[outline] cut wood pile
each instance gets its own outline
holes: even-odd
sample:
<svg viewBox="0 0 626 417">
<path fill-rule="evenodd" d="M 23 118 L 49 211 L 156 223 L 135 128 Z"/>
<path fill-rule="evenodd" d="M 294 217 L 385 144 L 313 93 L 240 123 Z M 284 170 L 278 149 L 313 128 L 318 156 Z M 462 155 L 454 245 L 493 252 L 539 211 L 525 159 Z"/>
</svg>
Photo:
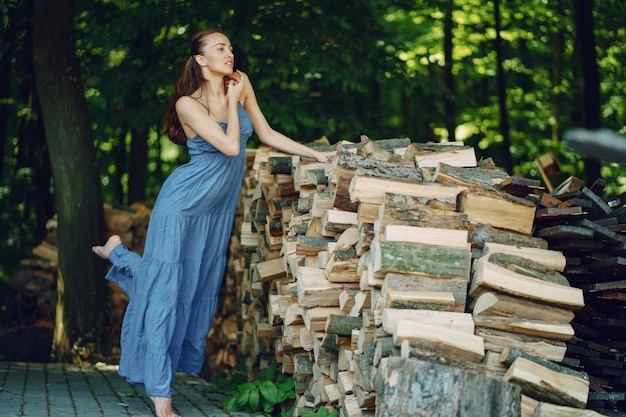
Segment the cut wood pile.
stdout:
<svg viewBox="0 0 626 417">
<path fill-rule="evenodd" d="M 57 233 L 57 219 L 53 218 L 46 223 L 47 235 L 32 251 L 34 257 L 22 260 L 20 270 L 12 279 L 11 286 L 16 291 L 5 306 L 8 310 L 6 328 L 0 329 L 0 360 L 49 361 L 56 312 L 58 264 Z M 108 204 L 104 205 L 105 222 L 107 237 L 118 233 L 125 245 L 135 252 L 142 253 L 152 206 L 144 203 L 135 203 L 128 207 L 114 207 Z M 112 314 L 108 329 L 110 341 L 118 344 L 122 318 L 129 299 L 116 284 L 107 282 L 112 296 Z"/>
<path fill-rule="evenodd" d="M 275 359 L 296 382 L 297 416 L 320 407 L 338 410 L 340 416 L 456 415 L 473 416 L 591 416 L 619 415 L 621 344 L 607 342 L 601 329 L 618 329 L 622 325 L 619 306 L 621 281 L 591 276 L 593 271 L 619 271 L 620 260 L 607 261 L 609 252 L 580 246 L 585 241 L 612 242 L 611 249 L 621 246 L 620 229 L 600 233 L 595 225 L 610 229 L 609 221 L 591 217 L 588 201 L 600 200 L 582 191 L 566 200 L 544 192 L 538 181 L 509 176 L 489 160 L 477 161 L 473 148 L 454 144 L 416 144 L 407 139 L 372 140 L 362 135 L 360 143 L 343 142 L 331 147 L 338 153 L 326 163 L 313 162 L 261 148 L 250 159 L 250 168 L 243 184 L 239 214 L 232 237 L 226 284 L 239 312 L 215 320 L 240 325 L 235 336 L 213 326 L 212 337 L 222 341 L 230 337 L 230 347 L 212 350 L 209 360 L 211 367 L 228 366 L 235 348 L 246 357 L 250 368 L 261 367 Z M 565 237 L 567 227 L 583 220 L 595 238 Z M 586 215 L 571 216 L 577 203 Z M 550 227 L 561 227 L 562 232 L 549 235 Z"/>
</svg>

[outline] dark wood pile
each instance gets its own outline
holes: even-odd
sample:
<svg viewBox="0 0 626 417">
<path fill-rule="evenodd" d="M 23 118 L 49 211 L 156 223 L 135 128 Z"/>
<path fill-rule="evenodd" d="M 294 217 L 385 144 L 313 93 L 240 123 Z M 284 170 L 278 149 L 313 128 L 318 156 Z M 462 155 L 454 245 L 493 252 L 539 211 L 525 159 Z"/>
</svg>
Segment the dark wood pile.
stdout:
<svg viewBox="0 0 626 417">
<path fill-rule="evenodd" d="M 47 236 L 32 250 L 33 256 L 22 260 L 20 270 L 11 278 L 10 288 L 3 314 L 4 321 L 0 323 L 0 360 L 19 361 L 47 362 L 51 360 L 50 356 L 56 315 L 58 266 L 57 223 L 56 217 L 47 222 Z M 142 253 L 151 211 L 151 204 L 137 202 L 128 207 L 114 207 L 108 204 L 104 205 L 105 222 L 107 237 L 113 234 L 118 234 L 125 245 L 135 252 Z M 108 337 L 112 344 L 111 360 L 115 360 L 119 353 L 119 333 L 124 312 L 128 303 L 128 298 L 116 284 L 107 282 L 111 297 L 111 315 L 108 327 Z M 93 359 L 86 357 L 95 353 L 90 349 L 78 349 L 76 361 L 89 361 Z"/>
<path fill-rule="evenodd" d="M 590 376 L 590 391 L 588 407 L 609 415 L 625 415 L 626 371 L 625 367 L 626 343 L 626 195 L 620 195 L 603 199 L 605 184 L 602 179 L 585 188 L 579 179 L 570 177 L 549 194 L 542 194 L 537 199 L 537 207 L 535 235 L 547 240 L 550 248 L 561 252 L 566 256 L 567 264 L 563 273 L 573 286 L 580 288 L 584 291 L 585 307 L 576 312 L 572 325 L 575 330 L 575 336 L 567 342 L 567 352 L 563 362 L 573 369 L 583 370 Z"/>
</svg>

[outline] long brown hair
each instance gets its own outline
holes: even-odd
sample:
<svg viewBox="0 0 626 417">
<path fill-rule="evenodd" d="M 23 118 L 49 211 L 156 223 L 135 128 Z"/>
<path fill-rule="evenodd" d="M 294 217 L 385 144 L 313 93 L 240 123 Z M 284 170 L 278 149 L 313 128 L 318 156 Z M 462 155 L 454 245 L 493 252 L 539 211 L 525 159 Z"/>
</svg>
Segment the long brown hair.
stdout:
<svg viewBox="0 0 626 417">
<path fill-rule="evenodd" d="M 195 92 L 202 84 L 205 80 L 202 74 L 201 69 L 193 56 L 200 55 L 206 44 L 206 37 L 214 33 L 224 33 L 216 29 L 205 29 L 194 36 L 191 42 L 190 55 L 185 64 L 180 77 L 177 83 L 166 114 L 164 120 L 164 131 L 172 142 L 185 147 L 187 139 L 177 114 L 175 107 L 177 101 L 180 97 L 189 95 Z"/>
</svg>

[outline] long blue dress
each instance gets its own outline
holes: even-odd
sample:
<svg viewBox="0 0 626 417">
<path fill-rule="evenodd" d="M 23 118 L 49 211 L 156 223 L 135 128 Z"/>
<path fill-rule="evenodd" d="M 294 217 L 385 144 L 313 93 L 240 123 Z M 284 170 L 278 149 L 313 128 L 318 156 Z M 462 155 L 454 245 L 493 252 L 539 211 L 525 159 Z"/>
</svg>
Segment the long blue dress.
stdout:
<svg viewBox="0 0 626 417">
<path fill-rule="evenodd" d="M 189 162 L 177 168 L 165 181 L 160 191 L 151 215 L 144 251 L 142 256 L 119 244 L 109 256 L 113 266 L 105 278 L 116 283 L 129 295 L 130 301 L 125 313 L 121 331 L 121 357 L 118 372 L 131 383 L 144 385 L 148 396 L 172 397 L 171 388 L 176 372 L 199 373 L 203 365 L 206 342 L 225 269 L 227 251 L 244 171 L 246 143 L 253 131 L 250 119 L 240 103 L 239 110 L 241 151 L 238 156 L 227 156 L 198 136 L 188 139 L 187 143 L 191 157 Z M 226 132 L 226 123 L 219 124 Z"/>
</svg>

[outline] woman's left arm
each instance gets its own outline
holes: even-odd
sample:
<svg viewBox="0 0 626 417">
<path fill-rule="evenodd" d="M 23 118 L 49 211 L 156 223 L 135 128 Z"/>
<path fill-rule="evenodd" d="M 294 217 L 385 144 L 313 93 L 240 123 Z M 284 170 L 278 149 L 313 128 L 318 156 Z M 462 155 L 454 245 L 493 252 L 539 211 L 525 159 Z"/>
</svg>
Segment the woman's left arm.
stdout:
<svg viewBox="0 0 626 417">
<path fill-rule="evenodd" d="M 262 143 L 283 152 L 311 158 L 320 162 L 326 162 L 328 156 L 333 156 L 337 152 L 321 152 L 299 143 L 283 134 L 273 129 L 267 121 L 259 106 L 252 86 L 248 79 L 246 81 L 243 94 L 243 105 L 251 120 L 256 134 Z"/>
</svg>

